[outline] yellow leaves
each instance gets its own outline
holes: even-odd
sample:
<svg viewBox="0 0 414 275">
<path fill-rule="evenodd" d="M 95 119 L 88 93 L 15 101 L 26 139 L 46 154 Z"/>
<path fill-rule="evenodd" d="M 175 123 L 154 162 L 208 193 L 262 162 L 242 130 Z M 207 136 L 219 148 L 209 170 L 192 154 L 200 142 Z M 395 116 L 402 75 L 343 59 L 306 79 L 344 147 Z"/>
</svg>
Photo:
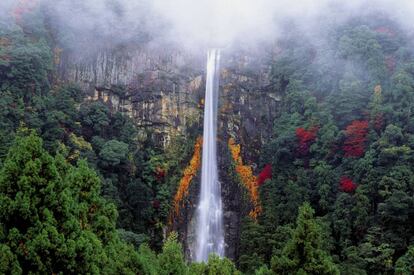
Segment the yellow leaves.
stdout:
<svg viewBox="0 0 414 275">
<path fill-rule="evenodd" d="M 69 138 L 72 144 L 76 146 L 76 147 L 70 154 L 67 158 L 69 161 L 73 161 L 77 160 L 80 156 L 81 155 L 81 151 L 92 151 L 92 145 L 88 142 L 82 137 L 79 137 L 77 136 L 73 133 L 72 132 L 69 136 Z M 66 147 L 63 145 L 65 150 Z"/>
<path fill-rule="evenodd" d="M 54 63 L 55 65 L 59 65 L 61 61 L 61 55 L 63 51 L 63 49 L 58 47 L 56 47 L 53 49 L 54 59 Z"/>
<path fill-rule="evenodd" d="M 67 157 L 68 162 L 69 161 L 74 161 L 78 159 L 79 159 L 80 155 L 80 151 L 76 149 Z"/>
<path fill-rule="evenodd" d="M 228 144 L 231 154 L 236 166 L 236 171 L 238 175 L 239 175 L 243 185 L 245 186 L 249 193 L 251 201 L 253 205 L 253 209 L 250 211 L 249 216 L 256 220 L 258 216 L 262 211 L 262 206 L 261 208 L 256 175 L 255 177 L 253 174 L 253 171 L 251 167 L 247 165 L 243 165 L 241 154 L 241 146 L 235 143 L 234 139 L 230 138 Z"/>
<path fill-rule="evenodd" d="M 92 145 L 88 142 L 82 137 L 79 137 L 77 136 L 73 133 L 71 133 L 69 137 L 71 142 L 75 145 L 80 149 L 88 150 L 91 151 L 92 149 Z"/>
<path fill-rule="evenodd" d="M 382 91 L 382 89 L 381 85 L 376 85 L 374 89 L 374 93 L 377 95 L 381 95 Z"/>
<path fill-rule="evenodd" d="M 173 208 L 174 206 L 174 211 L 173 215 L 177 215 L 178 216 L 183 199 L 188 195 L 188 190 L 191 182 L 193 178 L 197 173 L 200 168 L 201 164 L 201 158 L 202 138 L 198 137 L 195 144 L 194 151 L 193 155 L 188 166 L 184 170 L 184 175 L 180 181 L 178 189 L 174 197 Z M 172 217 L 170 215 L 170 222 L 172 222 Z"/>
<path fill-rule="evenodd" d="M 11 43 L 9 38 L 4 37 L 0 37 L 0 47 L 6 47 L 10 45 Z"/>
</svg>

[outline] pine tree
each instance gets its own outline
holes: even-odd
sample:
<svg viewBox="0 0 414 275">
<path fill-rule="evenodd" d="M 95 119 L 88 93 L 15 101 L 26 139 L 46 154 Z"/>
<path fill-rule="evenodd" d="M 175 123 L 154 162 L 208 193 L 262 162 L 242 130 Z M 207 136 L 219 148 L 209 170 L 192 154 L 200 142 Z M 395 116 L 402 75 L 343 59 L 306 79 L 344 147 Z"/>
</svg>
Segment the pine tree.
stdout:
<svg viewBox="0 0 414 275">
<path fill-rule="evenodd" d="M 70 165 L 60 156 L 53 157 L 44 150 L 41 138 L 33 134 L 21 135 L 17 137 L 6 158 L 0 173 L 0 273 L 27 274 L 56 274 L 60 273 L 69 274 L 96 274 L 100 273 L 111 274 L 136 274 L 140 268 L 137 254 L 132 247 L 120 241 L 115 226 L 117 212 L 113 204 L 106 202 L 100 195 L 100 181 L 94 171 L 89 168 L 85 162 L 79 162 L 76 167 Z"/>
<path fill-rule="evenodd" d="M 158 255 L 158 259 L 160 266 L 160 274 L 166 274 L 164 275 L 172 274 L 183 275 L 187 274 L 187 267 L 184 260 L 184 256 L 182 252 L 182 248 L 181 244 L 177 241 L 178 237 L 177 233 L 172 232 L 165 242 L 163 246 L 162 253 Z"/>
<path fill-rule="evenodd" d="M 217 255 L 211 254 L 208 259 L 207 263 L 191 263 L 188 274 L 207 275 L 219 274 L 222 275 L 242 275 L 236 268 L 233 262 L 226 258 L 221 258 Z"/>
<path fill-rule="evenodd" d="M 314 219 L 314 211 L 308 203 L 304 203 L 299 209 L 298 217 L 296 223 L 296 227 L 293 232 L 291 238 L 284 247 L 280 255 L 275 255 L 272 259 L 271 263 L 272 269 L 276 274 L 339 274 L 339 270 L 327 252 L 323 249 L 322 240 L 323 235 L 320 226 Z"/>
</svg>

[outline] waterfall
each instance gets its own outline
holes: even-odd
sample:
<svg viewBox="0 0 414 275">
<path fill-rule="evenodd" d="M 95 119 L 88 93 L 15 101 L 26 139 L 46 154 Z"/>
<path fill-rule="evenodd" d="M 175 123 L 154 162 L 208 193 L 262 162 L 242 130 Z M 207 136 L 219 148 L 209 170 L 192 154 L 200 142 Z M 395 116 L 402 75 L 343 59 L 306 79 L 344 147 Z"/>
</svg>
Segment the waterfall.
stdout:
<svg viewBox="0 0 414 275">
<path fill-rule="evenodd" d="M 224 241 L 223 218 L 221 191 L 220 183 L 218 179 L 217 160 L 216 148 L 217 144 L 216 138 L 218 93 L 219 85 L 219 73 L 220 51 L 216 49 L 212 49 L 208 51 L 204 117 L 203 144 L 202 161 L 201 190 L 199 204 L 197 210 L 197 220 L 195 250 L 195 261 L 200 262 L 207 261 L 209 253 L 214 253 L 220 256 L 224 256 Z"/>
</svg>

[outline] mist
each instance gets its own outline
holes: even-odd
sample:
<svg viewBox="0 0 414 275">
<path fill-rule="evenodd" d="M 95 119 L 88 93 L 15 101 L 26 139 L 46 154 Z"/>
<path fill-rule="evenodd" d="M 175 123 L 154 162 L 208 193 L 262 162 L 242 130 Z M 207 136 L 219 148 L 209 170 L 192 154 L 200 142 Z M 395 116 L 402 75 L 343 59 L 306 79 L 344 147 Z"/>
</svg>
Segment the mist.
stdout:
<svg viewBox="0 0 414 275">
<path fill-rule="evenodd" d="M 0 16 L 5 22 L 14 9 L 36 3 L 48 13 L 58 27 L 65 42 L 65 35 L 71 35 L 74 41 L 83 47 L 85 43 L 97 44 L 151 41 L 154 44 L 171 44 L 188 49 L 212 47 L 229 47 L 234 44 L 244 43 L 253 45 L 263 42 L 272 42 L 282 34 L 281 29 L 287 22 L 303 30 L 311 36 L 317 35 L 326 24 L 339 24 L 353 17 L 371 14 L 385 14 L 400 24 L 402 28 L 409 30 L 414 22 L 414 2 L 410 0 L 351 0 L 347 1 L 327 0 L 298 0 L 294 1 L 280 0 L 159 0 L 78 0 L 35 0 L 31 1 L 19 0 L 3 0 L 0 4 Z"/>
</svg>

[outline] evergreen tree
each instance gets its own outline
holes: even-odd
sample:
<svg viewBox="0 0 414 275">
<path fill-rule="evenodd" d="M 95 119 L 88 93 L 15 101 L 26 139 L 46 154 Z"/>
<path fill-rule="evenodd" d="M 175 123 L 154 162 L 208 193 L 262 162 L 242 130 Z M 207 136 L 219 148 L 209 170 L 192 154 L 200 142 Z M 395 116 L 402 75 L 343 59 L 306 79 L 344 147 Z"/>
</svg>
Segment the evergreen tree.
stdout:
<svg viewBox="0 0 414 275">
<path fill-rule="evenodd" d="M 95 274 L 103 273 L 110 274 L 134 274 L 139 271 L 138 256 L 131 246 L 121 242 L 115 228 L 115 222 L 117 214 L 115 207 L 100 197 L 100 182 L 95 173 L 88 167 L 84 161 L 80 161 L 75 167 L 70 165 L 60 156 L 52 157 L 42 148 L 42 139 L 32 133 L 18 136 L 14 144 L 11 148 L 0 172 L 0 220 L 1 226 L 0 243 L 1 249 L 0 259 L 2 271 L 7 273 L 22 274 L 34 273 Z"/>
<path fill-rule="evenodd" d="M 208 275 L 218 274 L 223 275 L 242 275 L 236 268 L 233 262 L 226 258 L 221 258 L 216 255 L 211 254 L 208 259 L 207 263 L 192 263 L 189 268 L 189 273 L 187 274 Z"/>
<path fill-rule="evenodd" d="M 414 272 L 414 246 L 410 246 L 406 254 L 399 258 L 396 263 L 396 267 L 395 274 L 398 275 L 406 275 L 413 274 Z"/>
<path fill-rule="evenodd" d="M 314 219 L 314 211 L 308 203 L 306 203 L 300 207 L 298 217 L 296 223 L 296 227 L 293 232 L 290 240 L 288 240 L 280 255 L 275 255 L 272 259 L 272 270 L 277 274 L 339 274 L 338 268 L 334 263 L 327 251 L 325 251 L 322 245 L 322 241 L 323 235 L 320 226 Z"/>
<path fill-rule="evenodd" d="M 185 263 L 181 244 L 177 240 L 178 236 L 176 232 L 172 232 L 165 242 L 162 249 L 162 253 L 158 254 L 158 259 L 160 267 L 160 274 L 164 274 L 167 275 L 172 274 L 183 275 L 187 274 L 187 267 Z"/>
</svg>

